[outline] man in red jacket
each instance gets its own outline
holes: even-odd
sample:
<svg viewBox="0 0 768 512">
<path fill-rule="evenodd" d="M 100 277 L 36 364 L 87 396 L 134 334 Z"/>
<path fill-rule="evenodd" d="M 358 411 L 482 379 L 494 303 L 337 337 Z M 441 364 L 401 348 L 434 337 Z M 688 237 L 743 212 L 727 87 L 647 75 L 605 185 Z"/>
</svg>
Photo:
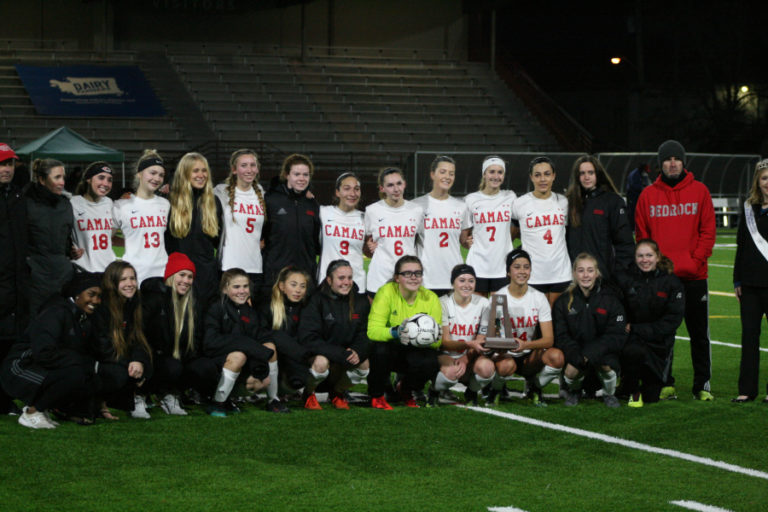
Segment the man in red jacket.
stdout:
<svg viewBox="0 0 768 512">
<path fill-rule="evenodd" d="M 710 391 L 711 359 L 708 320 L 708 307 L 707 260 L 712 253 L 716 235 L 715 215 L 710 192 L 704 184 L 695 180 L 693 174 L 684 168 L 685 150 L 681 144 L 674 140 L 667 140 L 658 148 L 658 159 L 662 172 L 652 185 L 645 188 L 639 197 L 635 213 L 636 239 L 651 238 L 657 242 L 663 254 L 674 262 L 674 272 L 683 283 L 685 292 L 685 321 L 690 337 L 691 355 L 694 373 L 693 394 L 696 399 L 710 401 L 714 399 Z M 675 392 L 670 359 L 668 379 L 661 393 L 661 398 L 675 398 Z"/>
</svg>

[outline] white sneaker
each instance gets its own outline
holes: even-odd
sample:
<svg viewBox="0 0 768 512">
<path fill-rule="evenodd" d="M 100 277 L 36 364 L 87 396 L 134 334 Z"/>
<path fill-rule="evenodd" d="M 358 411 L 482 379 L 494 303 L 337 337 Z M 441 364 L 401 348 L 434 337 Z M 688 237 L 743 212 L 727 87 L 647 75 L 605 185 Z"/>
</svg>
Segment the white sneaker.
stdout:
<svg viewBox="0 0 768 512">
<path fill-rule="evenodd" d="M 51 416 L 49 412 L 45 411 L 43 413 L 48 421 L 55 427 L 61 426 L 60 425 L 60 423 L 54 420 Z"/>
<path fill-rule="evenodd" d="M 130 413 L 133 418 L 144 419 L 150 419 L 151 417 L 147 410 L 147 405 L 144 396 L 140 395 L 134 395 L 134 409 Z"/>
<path fill-rule="evenodd" d="M 171 394 L 167 394 L 162 398 L 161 403 L 161 407 L 166 414 L 173 415 L 178 415 L 183 416 L 188 414 L 181 406 L 179 400 L 176 396 Z"/>
<path fill-rule="evenodd" d="M 39 411 L 34 413 L 27 413 L 27 407 L 24 407 L 23 412 L 19 417 L 18 423 L 23 426 L 34 429 L 54 429 L 57 427 L 50 422 L 44 413 Z"/>
</svg>

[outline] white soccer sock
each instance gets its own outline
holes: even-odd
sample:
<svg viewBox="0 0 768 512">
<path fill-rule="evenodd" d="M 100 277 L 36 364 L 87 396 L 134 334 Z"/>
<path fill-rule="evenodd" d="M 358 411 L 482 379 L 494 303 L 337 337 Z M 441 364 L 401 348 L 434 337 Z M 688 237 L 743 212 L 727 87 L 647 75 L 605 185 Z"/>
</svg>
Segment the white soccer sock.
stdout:
<svg viewBox="0 0 768 512">
<path fill-rule="evenodd" d="M 279 378 L 278 361 L 268 362 L 269 370 L 269 377 L 270 381 L 267 387 L 267 396 L 269 401 L 277 399 L 278 392 Z"/>
<path fill-rule="evenodd" d="M 573 392 L 580 391 L 584 377 L 582 376 L 578 377 L 575 379 L 571 379 L 564 375 L 563 378 L 564 381 L 569 390 Z"/>
<path fill-rule="evenodd" d="M 329 374 L 329 369 L 321 373 L 316 372 L 311 366 L 309 370 L 311 376 L 309 377 L 307 385 L 310 389 L 314 390 L 320 383 L 326 379 Z"/>
<path fill-rule="evenodd" d="M 541 371 L 536 375 L 535 379 L 539 389 L 542 389 L 558 376 L 559 376 L 562 370 L 557 368 L 552 367 L 546 364 Z"/>
<path fill-rule="evenodd" d="M 213 398 L 217 402 L 224 402 L 229 396 L 236 382 L 240 372 L 234 372 L 225 368 L 223 368 L 217 388 Z"/>
<path fill-rule="evenodd" d="M 473 391 L 479 391 L 483 389 L 483 388 L 494 380 L 496 376 L 495 372 L 488 378 L 481 378 L 474 374 L 470 378 L 469 385 L 469 389 Z"/>
<path fill-rule="evenodd" d="M 605 394 L 610 395 L 614 395 L 616 387 L 617 375 L 615 371 L 611 370 L 607 372 L 599 372 L 601 379 L 603 383 L 603 389 Z"/>
<path fill-rule="evenodd" d="M 370 371 L 369 369 L 364 369 L 355 368 L 346 372 L 346 373 L 352 384 L 355 385 L 365 382 Z"/>
<path fill-rule="evenodd" d="M 442 372 L 438 372 L 437 376 L 435 380 L 435 385 L 434 389 L 437 391 L 442 391 L 450 389 L 453 385 L 457 384 L 458 380 L 449 380 Z"/>
</svg>

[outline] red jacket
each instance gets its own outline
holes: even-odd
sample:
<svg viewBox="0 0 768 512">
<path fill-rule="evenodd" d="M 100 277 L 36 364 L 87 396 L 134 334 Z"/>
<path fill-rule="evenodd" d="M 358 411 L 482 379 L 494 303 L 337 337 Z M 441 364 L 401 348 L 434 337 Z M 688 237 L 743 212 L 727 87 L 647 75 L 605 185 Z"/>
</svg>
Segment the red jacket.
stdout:
<svg viewBox="0 0 768 512">
<path fill-rule="evenodd" d="M 639 197 L 635 213 L 636 239 L 651 238 L 657 242 L 662 253 L 674 262 L 674 272 L 681 280 L 699 280 L 707 278 L 707 259 L 712 253 L 716 235 L 716 228 L 713 204 L 709 191 L 703 183 L 695 180 L 693 174 L 686 170 L 686 175 L 675 187 L 671 187 L 662 181 L 661 176 L 650 186 L 645 188 Z"/>
</svg>

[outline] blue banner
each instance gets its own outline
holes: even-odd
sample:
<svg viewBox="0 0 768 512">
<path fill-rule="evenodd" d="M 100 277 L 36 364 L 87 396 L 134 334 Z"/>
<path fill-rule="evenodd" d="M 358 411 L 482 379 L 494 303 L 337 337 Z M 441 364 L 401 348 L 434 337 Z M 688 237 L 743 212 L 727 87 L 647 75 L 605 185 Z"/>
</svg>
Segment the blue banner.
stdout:
<svg viewBox="0 0 768 512">
<path fill-rule="evenodd" d="M 43 115 L 66 116 L 158 117 L 164 115 L 164 110 L 140 68 L 136 66 L 70 66 L 60 67 L 15 65 L 16 69 L 38 113 Z"/>
</svg>

